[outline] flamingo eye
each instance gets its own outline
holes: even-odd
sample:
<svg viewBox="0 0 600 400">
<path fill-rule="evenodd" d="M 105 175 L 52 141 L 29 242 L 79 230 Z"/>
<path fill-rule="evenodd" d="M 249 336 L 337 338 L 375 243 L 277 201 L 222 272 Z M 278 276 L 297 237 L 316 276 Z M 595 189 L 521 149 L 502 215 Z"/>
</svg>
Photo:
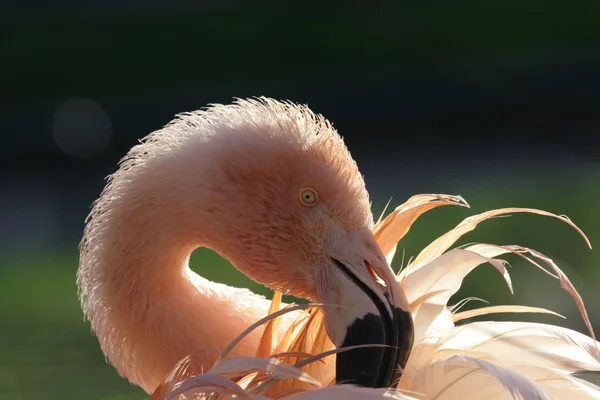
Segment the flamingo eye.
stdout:
<svg viewBox="0 0 600 400">
<path fill-rule="evenodd" d="M 317 202 L 318 198 L 317 193 L 314 189 L 306 188 L 304 188 L 300 190 L 300 200 L 303 205 L 309 207 L 315 206 Z"/>
</svg>

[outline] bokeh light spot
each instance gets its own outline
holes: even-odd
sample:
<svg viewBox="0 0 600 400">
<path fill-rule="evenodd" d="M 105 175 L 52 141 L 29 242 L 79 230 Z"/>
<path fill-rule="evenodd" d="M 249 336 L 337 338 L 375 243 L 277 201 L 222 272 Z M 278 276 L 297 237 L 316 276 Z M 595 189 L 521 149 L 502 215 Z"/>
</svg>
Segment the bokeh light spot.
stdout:
<svg viewBox="0 0 600 400">
<path fill-rule="evenodd" d="M 112 129 L 112 124 L 107 113 L 98 103 L 88 99 L 70 99 L 61 106 L 57 111 L 54 117 L 53 126 L 53 137 L 60 149 L 65 153 L 76 158 L 92 158 L 97 156 L 107 149 L 111 141 Z"/>
</svg>

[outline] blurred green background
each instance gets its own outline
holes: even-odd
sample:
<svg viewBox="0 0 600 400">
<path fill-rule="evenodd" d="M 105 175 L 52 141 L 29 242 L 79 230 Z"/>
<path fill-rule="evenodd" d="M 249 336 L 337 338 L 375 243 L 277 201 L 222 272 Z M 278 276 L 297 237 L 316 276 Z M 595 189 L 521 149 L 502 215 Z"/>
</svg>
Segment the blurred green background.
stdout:
<svg viewBox="0 0 600 400">
<path fill-rule="evenodd" d="M 142 137 L 165 124 L 177 113 L 240 97 L 264 95 L 304 103 L 329 118 L 343 135 L 366 178 L 377 214 L 391 196 L 393 208 L 415 193 L 461 194 L 473 208 L 443 207 L 422 216 L 401 244 L 394 265 L 398 269 L 404 251 L 406 260 L 468 215 L 499 207 L 534 207 L 569 216 L 589 237 L 593 245 L 600 244 L 600 75 L 600 3 L 589 1 L 418 2 L 326 3 L 309 2 L 272 4 L 235 1 L 115 1 L 89 2 L 30 0 L 0 5 L 0 135 L 0 355 L 0 399 L 140 399 L 148 396 L 122 379 L 108 366 L 81 313 L 76 294 L 77 247 L 86 214 L 121 156 Z M 589 249 L 573 230 L 556 220 L 522 214 L 486 222 L 458 243 L 483 242 L 526 245 L 547 254 L 559 264 L 582 294 L 595 327 L 600 326 L 598 283 L 600 252 Z M 515 291 L 513 297 L 490 265 L 481 266 L 469 276 L 454 301 L 473 295 L 497 304 L 522 304 L 546 307 L 565 315 L 567 319 L 521 315 L 509 317 L 549 322 L 586 331 L 573 301 L 551 278 L 516 257 L 509 256 Z M 202 248 L 192 255 L 192 267 L 206 278 L 253 289 L 270 297 L 270 292 L 247 279 L 212 252 Z"/>
</svg>

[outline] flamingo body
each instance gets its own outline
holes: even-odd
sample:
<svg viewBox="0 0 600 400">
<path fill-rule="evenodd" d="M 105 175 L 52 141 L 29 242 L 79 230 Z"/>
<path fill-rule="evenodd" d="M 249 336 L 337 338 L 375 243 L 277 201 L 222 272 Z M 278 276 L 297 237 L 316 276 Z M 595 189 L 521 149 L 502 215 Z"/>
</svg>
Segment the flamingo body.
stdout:
<svg viewBox="0 0 600 400">
<path fill-rule="evenodd" d="M 236 395 L 255 399 L 386 398 L 474 399 L 535 398 L 600 398 L 600 388 L 573 376 L 576 371 L 600 371 L 600 351 L 580 296 L 556 264 L 540 253 L 523 247 L 480 244 L 450 250 L 451 244 L 482 221 L 502 213 L 529 212 L 556 217 L 576 228 L 570 220 L 539 210 L 513 208 L 488 212 L 468 219 L 424 249 L 397 277 L 389 267 L 398 243 L 421 214 L 442 205 L 469 205 L 459 196 L 423 195 L 413 197 L 375 225 L 363 178 L 339 135 L 327 120 L 304 107 L 263 98 L 256 100 L 239 100 L 231 105 L 214 105 L 205 110 L 183 115 L 132 148 L 92 209 L 83 237 L 77 281 L 82 307 L 106 356 L 122 376 L 153 394 L 153 399 Z M 491 263 L 511 286 L 510 278 L 503 262 L 495 257 L 511 253 L 544 261 L 577 303 L 590 330 L 590 337 L 552 325 L 501 322 L 455 325 L 460 320 L 496 312 L 545 312 L 549 310 L 516 306 L 499 306 L 460 312 L 447 304 L 469 272 L 483 263 Z M 212 248 L 248 276 L 278 292 L 285 292 L 323 304 L 307 310 L 281 311 L 280 293 L 271 302 L 246 290 L 208 281 L 188 268 L 189 255 L 198 247 Z M 343 352 L 345 345 L 372 345 L 358 349 Z M 347 381 L 369 387 L 342 384 Z"/>
</svg>

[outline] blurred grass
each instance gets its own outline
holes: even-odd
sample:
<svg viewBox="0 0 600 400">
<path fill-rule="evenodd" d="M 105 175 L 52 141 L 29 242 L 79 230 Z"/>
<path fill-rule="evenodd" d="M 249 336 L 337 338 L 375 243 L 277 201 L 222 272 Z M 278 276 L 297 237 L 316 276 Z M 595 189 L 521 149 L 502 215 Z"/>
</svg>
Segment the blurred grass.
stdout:
<svg viewBox="0 0 600 400">
<path fill-rule="evenodd" d="M 75 279 L 78 257 L 75 243 L 69 248 L 49 254 L 23 254 L 0 262 L 0 398 L 9 400 L 40 398 L 49 399 L 139 399 L 147 397 L 142 391 L 128 384 L 105 362 L 96 340 L 83 320 L 76 294 Z M 402 242 L 393 265 L 398 268 L 405 250 L 405 262 L 431 241 L 466 217 L 492 208 L 518 206 L 539 208 L 560 214 L 565 213 L 586 232 L 594 245 L 600 243 L 600 213 L 597 209 L 600 190 L 597 170 L 586 174 L 578 174 L 575 180 L 560 175 L 524 185 L 479 183 L 459 186 L 454 194 L 462 194 L 473 208 L 444 207 L 425 214 L 414 226 Z M 485 222 L 473 233 L 468 234 L 459 244 L 473 241 L 503 244 L 519 244 L 535 248 L 555 259 L 582 293 L 595 326 L 600 323 L 598 304 L 600 296 L 592 287 L 600 277 L 597 267 L 600 257 L 598 252 L 587 249 L 583 240 L 567 226 L 549 218 L 521 214 Z M 510 315 L 510 319 L 530 319 L 568 326 L 583 331 L 583 325 L 572 300 L 560 290 L 558 283 L 516 257 L 508 256 L 516 295 L 512 297 L 499 276 L 490 265 L 482 266 L 469 276 L 455 300 L 469 296 L 481 297 L 495 304 L 523 304 L 548 307 L 570 318 L 566 320 L 546 316 Z M 269 296 L 268 290 L 246 278 L 213 252 L 201 248 L 191 258 L 191 267 L 207 278 L 238 286 L 244 286 Z M 407 196 L 397 196 L 392 203 L 392 207 L 404 201 Z M 377 216 L 382 207 L 375 206 Z"/>
</svg>

